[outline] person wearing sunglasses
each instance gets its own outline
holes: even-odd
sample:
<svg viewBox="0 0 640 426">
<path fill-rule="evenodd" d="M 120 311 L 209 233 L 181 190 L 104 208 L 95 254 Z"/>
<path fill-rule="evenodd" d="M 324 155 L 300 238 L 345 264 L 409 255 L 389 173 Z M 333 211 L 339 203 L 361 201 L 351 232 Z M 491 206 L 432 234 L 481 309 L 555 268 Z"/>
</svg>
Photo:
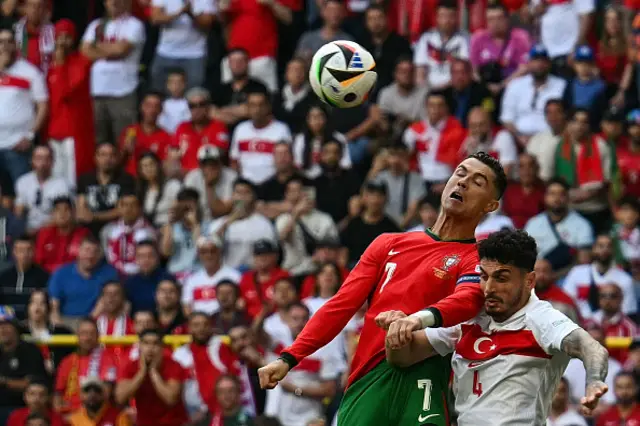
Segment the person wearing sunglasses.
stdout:
<svg viewBox="0 0 640 426">
<path fill-rule="evenodd" d="M 87 376 L 81 382 L 81 393 L 82 407 L 71 414 L 69 418 L 69 424 L 72 426 L 89 426 L 98 425 L 131 426 L 132 422 L 126 413 L 115 406 L 111 405 L 106 396 L 104 384 L 100 378 L 96 376 Z"/>
</svg>

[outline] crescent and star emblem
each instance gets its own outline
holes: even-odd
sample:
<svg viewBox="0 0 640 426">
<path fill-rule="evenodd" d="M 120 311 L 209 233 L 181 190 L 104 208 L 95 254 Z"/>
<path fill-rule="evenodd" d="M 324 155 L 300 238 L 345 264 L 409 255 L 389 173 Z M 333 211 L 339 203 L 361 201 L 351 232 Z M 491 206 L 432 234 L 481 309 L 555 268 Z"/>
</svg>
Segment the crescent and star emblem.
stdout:
<svg viewBox="0 0 640 426">
<path fill-rule="evenodd" d="M 485 351 L 481 351 L 480 348 L 480 344 L 485 341 L 491 342 L 491 346 L 489 348 L 490 352 L 496 349 L 496 345 L 494 344 L 493 343 L 491 339 L 487 337 L 479 337 L 475 342 L 473 346 L 475 352 L 479 354 L 483 354 L 487 352 Z"/>
</svg>

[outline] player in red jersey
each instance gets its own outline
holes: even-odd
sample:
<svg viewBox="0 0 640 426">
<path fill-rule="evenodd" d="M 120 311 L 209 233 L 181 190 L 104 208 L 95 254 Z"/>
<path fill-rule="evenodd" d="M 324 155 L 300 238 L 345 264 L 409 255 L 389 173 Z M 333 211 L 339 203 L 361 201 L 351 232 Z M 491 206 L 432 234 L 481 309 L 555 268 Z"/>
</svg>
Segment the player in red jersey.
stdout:
<svg viewBox="0 0 640 426">
<path fill-rule="evenodd" d="M 436 426 L 446 426 L 448 422 L 445 398 L 449 380 L 450 364 L 448 358 L 434 357 L 407 369 L 392 368 L 385 360 L 385 331 L 377 325 L 375 319 L 378 314 L 392 309 L 413 315 L 417 327 L 447 327 L 469 320 L 478 314 L 485 300 L 479 285 L 479 263 L 474 237 L 475 227 L 485 215 L 497 209 L 506 185 L 506 176 L 498 161 L 483 152 L 468 157 L 455 170 L 442 193 L 442 208 L 435 225 L 424 233 L 416 232 L 380 235 L 367 249 L 337 294 L 314 315 L 292 345 L 283 351 L 280 358 L 259 370 L 260 382 L 263 388 L 274 388 L 297 363 L 331 341 L 344 327 L 365 302 L 369 303 L 359 344 L 353 360 L 349 384 L 338 415 L 338 424 L 343 426 L 398 425 L 407 426 L 416 424 L 417 413 L 429 412 L 429 421 Z M 431 386 L 432 404 L 424 408 L 425 386 Z M 362 411 L 352 409 L 359 404 L 367 404 L 366 416 Z"/>
</svg>

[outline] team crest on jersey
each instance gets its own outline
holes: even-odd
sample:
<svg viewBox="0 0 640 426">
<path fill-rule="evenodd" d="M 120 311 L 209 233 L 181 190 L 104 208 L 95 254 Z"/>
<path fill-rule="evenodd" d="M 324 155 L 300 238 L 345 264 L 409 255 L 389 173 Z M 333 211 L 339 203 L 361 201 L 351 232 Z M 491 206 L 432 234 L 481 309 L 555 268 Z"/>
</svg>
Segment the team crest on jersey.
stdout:
<svg viewBox="0 0 640 426">
<path fill-rule="evenodd" d="M 449 270 L 459 263 L 460 259 L 459 255 L 450 255 L 444 257 L 442 261 L 442 266 L 439 268 L 434 267 L 434 273 L 438 278 L 443 279 L 448 278 L 448 274 Z"/>
</svg>

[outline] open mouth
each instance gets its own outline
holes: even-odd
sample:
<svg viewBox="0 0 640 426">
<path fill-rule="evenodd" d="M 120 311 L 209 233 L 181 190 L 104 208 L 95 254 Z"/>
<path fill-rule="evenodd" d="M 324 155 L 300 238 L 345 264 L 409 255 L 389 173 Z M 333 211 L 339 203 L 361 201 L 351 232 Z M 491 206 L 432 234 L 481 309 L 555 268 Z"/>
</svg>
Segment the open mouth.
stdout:
<svg viewBox="0 0 640 426">
<path fill-rule="evenodd" d="M 450 194 L 450 198 L 454 199 L 460 202 L 464 201 L 463 200 L 462 195 L 456 191 L 455 191 Z"/>
</svg>

